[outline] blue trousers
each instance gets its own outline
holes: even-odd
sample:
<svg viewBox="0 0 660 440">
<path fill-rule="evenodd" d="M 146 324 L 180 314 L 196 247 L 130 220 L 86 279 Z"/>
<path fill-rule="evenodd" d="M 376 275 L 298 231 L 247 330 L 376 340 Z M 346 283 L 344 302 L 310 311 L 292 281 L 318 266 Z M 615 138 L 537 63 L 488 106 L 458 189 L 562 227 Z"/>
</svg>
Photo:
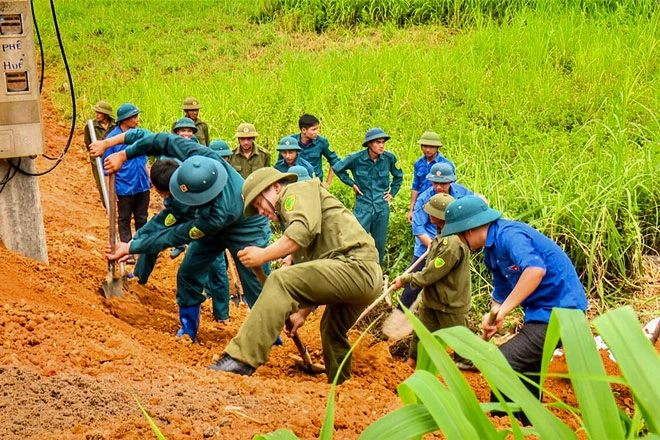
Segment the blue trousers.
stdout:
<svg viewBox="0 0 660 440">
<path fill-rule="evenodd" d="M 379 263 L 382 264 L 385 252 L 386 243 L 390 212 L 389 205 L 385 204 L 377 210 L 372 208 L 364 208 L 356 206 L 353 212 L 358 221 L 366 231 L 374 238 L 375 244 L 379 254 Z"/>
</svg>

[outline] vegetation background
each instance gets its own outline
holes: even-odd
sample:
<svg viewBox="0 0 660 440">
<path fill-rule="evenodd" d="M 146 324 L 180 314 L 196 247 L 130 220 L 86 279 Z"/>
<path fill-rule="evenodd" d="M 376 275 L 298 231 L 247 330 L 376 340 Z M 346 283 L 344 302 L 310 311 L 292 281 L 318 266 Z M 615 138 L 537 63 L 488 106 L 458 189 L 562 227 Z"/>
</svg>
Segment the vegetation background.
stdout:
<svg viewBox="0 0 660 440">
<path fill-rule="evenodd" d="M 89 106 L 104 98 L 115 106 L 130 101 L 142 109 L 141 127 L 165 132 L 182 113 L 180 106 L 185 96 L 196 96 L 203 106 L 199 116 L 210 125 L 211 137 L 231 141 L 236 127 L 242 121 L 254 122 L 260 135 L 257 141 L 273 150 L 279 138 L 298 131 L 297 120 L 302 113 L 313 113 L 321 119 L 321 132 L 341 156 L 359 149 L 365 130 L 379 125 L 393 138 L 386 146 L 400 158 L 407 180 L 393 204 L 385 269 L 393 277 L 410 264 L 412 239 L 406 217 L 413 162 L 421 154 L 416 141 L 425 130 L 438 131 L 443 142 L 441 153 L 456 163 L 459 182 L 484 195 L 508 217 L 528 222 L 560 243 L 574 261 L 597 310 L 625 300 L 640 278 L 642 254 L 656 253 L 660 242 L 659 119 L 660 60 L 657 1 L 651 0 L 484 1 L 472 0 L 269 0 L 183 1 L 155 0 L 131 2 L 80 0 L 56 3 L 57 17 L 76 91 L 79 128 L 93 114 Z M 49 1 L 33 0 L 47 57 L 46 71 L 59 85 L 54 99 L 65 118 L 73 117 L 66 75 L 57 51 Z M 482 265 L 474 268 L 477 309 L 486 305 L 489 291 Z M 352 190 L 335 178 L 331 191 L 352 207 Z"/>
</svg>

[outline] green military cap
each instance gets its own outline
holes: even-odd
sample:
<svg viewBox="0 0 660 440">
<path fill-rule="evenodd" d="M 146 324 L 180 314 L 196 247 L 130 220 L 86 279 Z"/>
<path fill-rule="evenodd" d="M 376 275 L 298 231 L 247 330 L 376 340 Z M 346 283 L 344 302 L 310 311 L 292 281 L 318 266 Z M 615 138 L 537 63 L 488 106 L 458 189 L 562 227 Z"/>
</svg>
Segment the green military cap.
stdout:
<svg viewBox="0 0 660 440">
<path fill-rule="evenodd" d="M 115 117 L 114 114 L 111 104 L 105 101 L 99 101 L 91 108 L 97 112 L 105 114 L 113 118 Z"/>
<path fill-rule="evenodd" d="M 198 130 L 193 120 L 187 117 L 183 117 L 179 119 L 178 119 L 174 126 L 173 130 L 176 134 L 180 128 L 191 128 L 193 131 L 193 133 L 197 133 Z"/>
<path fill-rule="evenodd" d="M 502 213 L 494 209 L 490 208 L 486 202 L 478 196 L 469 195 L 452 201 L 447 207 L 445 211 L 445 225 L 442 231 L 442 236 L 448 236 L 476 228 L 492 222 L 501 217 Z"/>
<path fill-rule="evenodd" d="M 366 133 L 362 145 L 363 147 L 367 147 L 367 144 L 371 141 L 378 139 L 383 139 L 386 141 L 391 138 L 385 133 L 383 129 L 377 127 L 369 129 Z"/>
<path fill-rule="evenodd" d="M 283 173 L 276 169 L 271 167 L 267 167 L 258 169 L 251 173 L 245 181 L 242 191 L 242 195 L 244 202 L 244 214 L 247 216 L 253 216 L 259 213 L 251 204 L 259 195 L 273 184 L 280 181 L 293 182 L 297 181 L 298 175 L 294 173 Z"/>
<path fill-rule="evenodd" d="M 443 220 L 445 219 L 445 211 L 447 207 L 454 199 L 453 197 L 448 194 L 442 193 L 438 193 L 431 197 L 427 203 L 423 206 L 423 210 L 428 214 L 433 217 Z"/>
<path fill-rule="evenodd" d="M 231 156 L 233 153 L 226 142 L 222 140 L 214 140 L 209 144 L 209 148 L 214 151 L 220 156 L 222 157 Z"/>
<path fill-rule="evenodd" d="M 294 165 L 289 168 L 288 172 L 297 174 L 298 178 L 297 180 L 299 181 L 303 181 L 310 180 L 311 178 L 308 171 L 305 167 L 298 165 Z"/>
<path fill-rule="evenodd" d="M 182 107 L 183 110 L 198 110 L 202 107 L 201 106 L 196 98 L 192 97 L 188 97 L 184 99 Z"/>
<path fill-rule="evenodd" d="M 418 144 L 423 145 L 439 147 L 443 146 L 442 145 L 439 135 L 435 132 L 431 131 L 427 131 L 422 134 L 421 138 L 417 142 Z"/>
<path fill-rule="evenodd" d="M 238 126 L 234 137 L 239 138 L 254 138 L 258 136 L 255 126 L 251 123 L 243 122 Z"/>
<path fill-rule="evenodd" d="M 129 118 L 139 114 L 141 111 L 134 104 L 130 103 L 125 103 L 120 106 L 117 111 L 117 124 Z"/>
<path fill-rule="evenodd" d="M 221 193 L 225 186 L 228 178 L 226 171 L 218 160 L 203 156 L 191 156 L 183 162 L 183 163 L 172 175 L 169 182 L 170 191 L 175 199 L 187 205 L 196 206 L 202 205 L 212 200 Z"/>
<path fill-rule="evenodd" d="M 300 151 L 303 149 L 299 145 L 298 141 L 294 137 L 290 136 L 286 136 L 280 140 L 276 150 L 281 151 L 289 151 L 291 150 Z"/>
<path fill-rule="evenodd" d="M 452 169 L 451 165 L 445 162 L 441 162 L 435 164 L 431 167 L 430 172 L 427 174 L 426 179 L 432 182 L 439 183 L 450 183 L 456 181 L 456 177 Z"/>
</svg>

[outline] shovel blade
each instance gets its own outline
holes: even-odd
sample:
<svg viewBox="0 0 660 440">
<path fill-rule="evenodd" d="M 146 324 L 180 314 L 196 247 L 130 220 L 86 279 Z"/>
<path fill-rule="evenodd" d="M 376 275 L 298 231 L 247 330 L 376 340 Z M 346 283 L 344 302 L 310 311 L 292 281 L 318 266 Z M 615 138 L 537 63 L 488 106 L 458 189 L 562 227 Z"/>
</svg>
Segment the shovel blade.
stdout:
<svg viewBox="0 0 660 440">
<path fill-rule="evenodd" d="M 107 277 L 102 283 L 102 290 L 105 298 L 118 297 L 124 297 L 121 279 L 112 277 Z"/>
</svg>

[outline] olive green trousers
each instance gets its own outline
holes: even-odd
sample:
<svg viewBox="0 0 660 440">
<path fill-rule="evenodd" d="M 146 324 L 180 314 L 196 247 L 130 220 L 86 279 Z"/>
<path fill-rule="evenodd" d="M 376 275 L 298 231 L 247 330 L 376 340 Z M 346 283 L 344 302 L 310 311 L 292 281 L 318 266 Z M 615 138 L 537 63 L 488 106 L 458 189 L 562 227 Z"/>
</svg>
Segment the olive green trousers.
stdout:
<svg viewBox="0 0 660 440">
<path fill-rule="evenodd" d="M 377 261 L 363 261 L 339 254 L 330 258 L 311 261 L 275 270 L 268 278 L 258 299 L 238 333 L 230 342 L 225 351 L 229 356 L 257 368 L 266 362 L 273 343 L 282 330 L 285 322 L 289 315 L 301 309 L 316 305 L 326 305 L 320 326 L 324 359 L 329 383 L 339 371 L 339 365 L 350 349 L 347 333 L 362 311 L 380 295 L 382 287 L 382 271 Z M 351 365 L 349 358 L 339 376 L 338 384 L 350 377 Z"/>
</svg>

